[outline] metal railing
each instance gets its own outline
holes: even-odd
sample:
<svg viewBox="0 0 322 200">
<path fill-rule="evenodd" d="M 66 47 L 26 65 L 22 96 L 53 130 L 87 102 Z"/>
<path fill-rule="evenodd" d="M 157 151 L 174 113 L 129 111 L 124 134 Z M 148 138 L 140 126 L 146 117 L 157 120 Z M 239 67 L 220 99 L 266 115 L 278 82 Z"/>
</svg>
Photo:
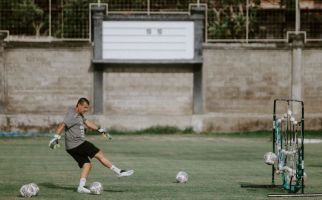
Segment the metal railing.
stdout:
<svg viewBox="0 0 322 200">
<path fill-rule="evenodd" d="M 5 31 L 9 34 L 6 40 L 22 40 L 41 41 L 64 40 L 81 40 L 90 41 L 91 33 L 91 5 L 99 4 L 107 7 L 107 14 L 141 14 L 145 15 L 162 14 L 189 14 L 192 6 L 203 6 L 206 10 L 205 14 L 206 18 L 205 23 L 207 29 L 205 32 L 205 42 L 282 42 L 287 41 L 287 31 L 295 31 L 295 8 L 290 5 L 282 5 L 283 1 L 275 0 L 266 1 L 250 0 L 221 1 L 217 0 L 110 0 L 71 0 L 67 1 L 63 0 L 11 0 L 11 1 L 0 1 L 0 30 Z M 307 36 L 307 41 L 322 41 L 322 7 L 308 7 L 302 6 L 300 14 L 300 23 L 301 31 L 305 31 Z M 305 0 L 300 0 L 301 4 L 305 5 Z"/>
</svg>

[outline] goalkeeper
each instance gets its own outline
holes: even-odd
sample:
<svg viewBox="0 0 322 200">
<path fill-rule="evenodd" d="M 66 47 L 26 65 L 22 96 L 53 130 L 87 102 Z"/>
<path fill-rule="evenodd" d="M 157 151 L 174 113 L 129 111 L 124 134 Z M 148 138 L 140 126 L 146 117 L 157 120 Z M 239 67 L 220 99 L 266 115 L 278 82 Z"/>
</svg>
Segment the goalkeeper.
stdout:
<svg viewBox="0 0 322 200">
<path fill-rule="evenodd" d="M 106 167 L 110 169 L 118 175 L 118 176 L 123 177 L 132 175 L 135 172 L 132 170 L 122 170 L 118 168 L 109 161 L 105 156 L 102 151 L 92 144 L 85 139 L 85 127 L 95 130 L 101 133 L 106 134 L 106 130 L 100 128 L 93 122 L 87 120 L 84 115 L 89 109 L 89 101 L 85 98 L 80 98 L 77 103 L 75 108 L 70 108 L 64 118 L 63 122 L 59 124 L 56 130 L 56 134 L 49 144 L 50 148 L 54 149 L 58 146 L 60 137 L 61 138 L 61 133 L 65 132 L 65 148 L 68 153 L 74 158 L 78 165 L 81 169 L 80 180 L 79 185 L 77 191 L 80 193 L 90 193 L 89 189 L 85 188 L 86 180 L 92 167 L 90 159 L 94 157 Z"/>
</svg>

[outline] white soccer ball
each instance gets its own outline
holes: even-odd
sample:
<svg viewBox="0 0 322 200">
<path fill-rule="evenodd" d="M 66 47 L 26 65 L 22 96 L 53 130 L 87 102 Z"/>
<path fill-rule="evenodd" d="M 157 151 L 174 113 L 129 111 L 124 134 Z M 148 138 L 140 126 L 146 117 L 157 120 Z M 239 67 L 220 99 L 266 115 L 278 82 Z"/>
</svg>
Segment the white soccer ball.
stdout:
<svg viewBox="0 0 322 200">
<path fill-rule="evenodd" d="M 178 183 L 186 183 L 188 180 L 188 174 L 187 173 L 183 171 L 179 171 L 176 176 L 176 179 Z"/>
<path fill-rule="evenodd" d="M 92 194 L 96 194 L 98 195 L 102 193 L 103 191 L 103 187 L 101 183 L 99 182 L 93 182 L 90 186 L 90 190 Z"/>
<path fill-rule="evenodd" d="M 288 110 L 287 114 L 290 116 L 292 116 L 292 111 L 290 110 Z"/>
<path fill-rule="evenodd" d="M 23 185 L 20 189 L 20 193 L 22 197 L 26 197 L 30 198 L 30 197 L 38 195 L 39 190 L 39 186 L 38 188 L 37 184 L 33 183 L 31 183 Z"/>
<path fill-rule="evenodd" d="M 269 165 L 273 165 L 277 160 L 277 158 L 276 154 L 275 154 L 272 152 L 268 152 L 264 154 L 264 160 L 265 164 Z"/>
</svg>

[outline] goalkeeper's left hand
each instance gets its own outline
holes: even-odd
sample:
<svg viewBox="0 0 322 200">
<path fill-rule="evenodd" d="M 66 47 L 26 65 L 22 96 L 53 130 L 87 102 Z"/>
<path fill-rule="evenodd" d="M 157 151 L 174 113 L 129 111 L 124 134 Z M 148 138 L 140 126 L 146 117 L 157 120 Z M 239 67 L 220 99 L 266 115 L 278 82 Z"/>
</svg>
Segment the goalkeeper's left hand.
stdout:
<svg viewBox="0 0 322 200">
<path fill-rule="evenodd" d="M 110 134 L 108 133 L 106 128 L 99 128 L 97 131 L 103 135 L 105 137 L 110 140 L 112 140 L 112 138 Z"/>
<path fill-rule="evenodd" d="M 60 147 L 59 141 L 61 138 L 61 136 L 57 134 L 56 135 L 55 133 L 54 138 L 51 139 L 49 143 L 49 147 L 52 149 L 56 149 L 56 148 Z"/>
</svg>

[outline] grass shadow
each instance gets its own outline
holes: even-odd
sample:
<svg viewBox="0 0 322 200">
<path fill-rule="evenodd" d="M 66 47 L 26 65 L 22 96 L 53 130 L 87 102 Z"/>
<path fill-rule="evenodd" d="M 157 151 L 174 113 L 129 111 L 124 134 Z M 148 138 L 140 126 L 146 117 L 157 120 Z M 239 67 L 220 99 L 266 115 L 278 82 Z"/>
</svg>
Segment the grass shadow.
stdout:
<svg viewBox="0 0 322 200">
<path fill-rule="evenodd" d="M 77 191 L 77 190 L 76 186 L 68 186 L 58 185 L 51 183 L 40 183 L 39 186 L 41 187 L 45 187 L 51 189 L 59 189 L 73 191 Z M 124 190 L 110 189 L 104 189 L 104 192 L 125 192 Z"/>
<path fill-rule="evenodd" d="M 308 164 L 307 167 L 311 167 L 322 168 L 322 164 Z"/>
<path fill-rule="evenodd" d="M 125 192 L 125 190 L 121 190 L 111 189 L 104 189 L 104 192 Z"/>
<path fill-rule="evenodd" d="M 72 191 L 76 191 L 76 187 L 74 186 L 68 186 L 58 185 L 51 183 L 40 183 L 39 186 L 45 187 L 51 189 L 59 189 Z"/>
<path fill-rule="evenodd" d="M 241 188 L 257 188 L 266 189 L 270 189 L 274 188 L 273 189 L 277 188 L 278 189 L 282 189 L 282 185 L 265 184 L 261 184 L 245 183 L 240 183 Z"/>
</svg>

